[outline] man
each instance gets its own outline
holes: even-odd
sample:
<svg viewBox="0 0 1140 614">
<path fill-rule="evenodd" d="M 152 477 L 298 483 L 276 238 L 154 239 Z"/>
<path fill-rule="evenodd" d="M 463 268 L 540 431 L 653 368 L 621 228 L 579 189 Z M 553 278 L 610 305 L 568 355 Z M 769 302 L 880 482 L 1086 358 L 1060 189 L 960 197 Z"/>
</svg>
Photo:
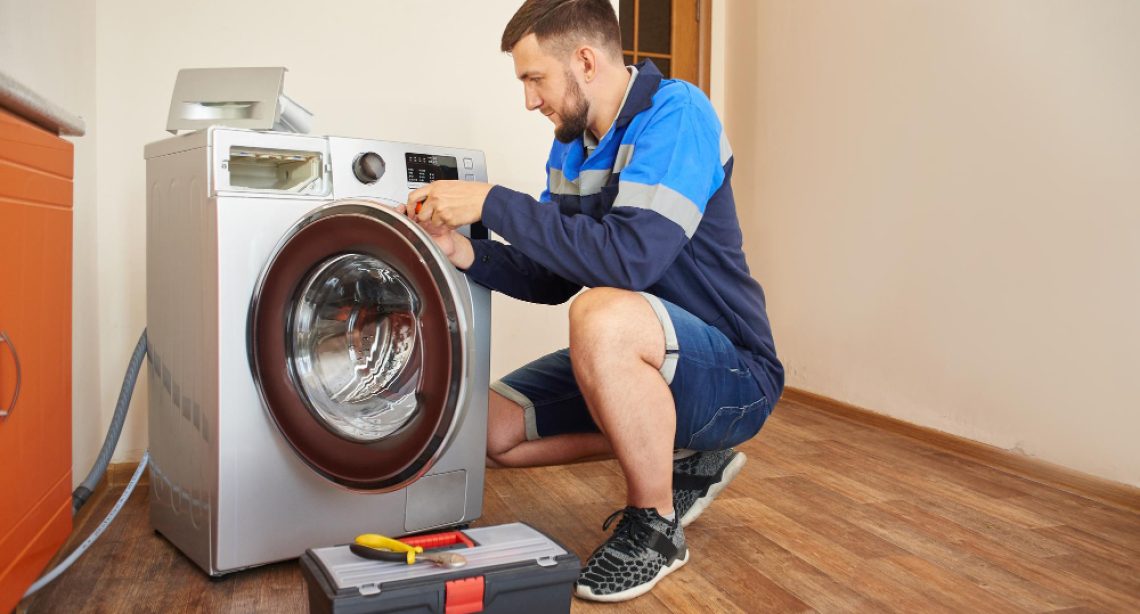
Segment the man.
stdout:
<svg viewBox="0 0 1140 614">
<path fill-rule="evenodd" d="M 707 97 L 689 83 L 664 79 L 651 61 L 624 67 L 618 22 L 609 0 L 527 0 L 505 27 L 501 50 L 511 53 L 528 110 L 537 110 L 554 122 L 555 138 L 549 159 L 547 188 L 539 200 L 500 186 L 443 180 L 411 192 L 405 213 L 427 228 L 451 262 L 476 282 L 519 299 L 556 305 L 575 297 L 570 308 L 570 346 L 527 365 L 492 385 L 489 406 L 488 465 L 511 467 L 536 466 L 616 456 L 627 482 L 627 507 L 605 520 L 605 530 L 620 516 L 613 534 L 591 556 L 576 585 L 577 596 L 614 602 L 639 596 L 689 559 L 682 527 L 693 521 L 744 465 L 744 455 L 731 449 L 757 434 L 783 389 L 783 369 L 776 355 L 760 286 L 748 274 L 730 181 L 733 161 L 722 127 Z M 468 239 L 451 229 L 479 221 L 512 243 Z"/>
</svg>

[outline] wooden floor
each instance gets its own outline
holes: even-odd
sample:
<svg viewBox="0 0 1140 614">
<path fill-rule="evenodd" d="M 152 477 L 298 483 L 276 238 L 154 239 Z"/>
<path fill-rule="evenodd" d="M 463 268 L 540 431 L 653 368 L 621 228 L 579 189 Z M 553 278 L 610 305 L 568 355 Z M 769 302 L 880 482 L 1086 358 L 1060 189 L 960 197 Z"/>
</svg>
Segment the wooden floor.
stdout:
<svg viewBox="0 0 1140 614">
<path fill-rule="evenodd" d="M 799 612 L 803 611 L 998 612 L 1140 612 L 1140 511 L 1091 499 L 981 464 L 917 440 L 854 423 L 798 403 L 783 401 L 758 438 L 742 447 L 750 459 L 739 478 L 686 533 L 693 558 L 646 596 L 622 604 L 602 605 L 574 601 L 574 612 Z M 24 606 L 31 612 L 296 612 L 306 608 L 305 589 L 296 563 L 281 563 L 211 582 L 148 527 L 145 495 L 137 492 L 108 532 L 74 568 Z M 552 535 L 584 558 L 604 539 L 600 522 L 623 503 L 623 482 L 613 461 L 555 468 L 489 471 L 483 525 L 522 520 Z M 115 491 L 95 500 L 80 532 L 86 534 L 111 506 Z"/>
</svg>

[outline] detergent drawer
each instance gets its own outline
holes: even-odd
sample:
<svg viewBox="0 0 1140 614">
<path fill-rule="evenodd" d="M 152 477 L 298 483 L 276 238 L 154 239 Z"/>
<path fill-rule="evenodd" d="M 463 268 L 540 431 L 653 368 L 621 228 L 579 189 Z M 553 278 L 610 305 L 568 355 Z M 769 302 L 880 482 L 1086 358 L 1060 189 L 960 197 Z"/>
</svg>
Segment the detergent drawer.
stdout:
<svg viewBox="0 0 1140 614">
<path fill-rule="evenodd" d="M 323 198 L 332 194 L 332 178 L 327 138 L 275 133 L 258 133 L 250 131 L 225 128 L 209 128 L 209 136 L 211 151 L 213 186 L 214 192 L 231 193 L 244 193 L 279 197 L 284 195 Z"/>
</svg>

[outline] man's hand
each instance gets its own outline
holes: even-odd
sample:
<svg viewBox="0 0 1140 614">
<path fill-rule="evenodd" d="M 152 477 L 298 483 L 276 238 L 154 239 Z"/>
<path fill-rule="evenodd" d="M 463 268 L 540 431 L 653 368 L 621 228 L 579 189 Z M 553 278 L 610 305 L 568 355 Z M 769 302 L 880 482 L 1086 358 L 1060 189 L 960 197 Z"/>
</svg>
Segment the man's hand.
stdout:
<svg viewBox="0 0 1140 614">
<path fill-rule="evenodd" d="M 455 230 L 446 226 L 429 223 L 418 223 L 430 236 L 450 262 L 459 269 L 467 269 L 474 262 L 474 253 L 469 240 L 464 236 Z M 395 208 L 397 213 L 407 215 L 414 220 L 414 214 L 408 215 L 408 209 L 406 205 L 400 205 Z"/>
<path fill-rule="evenodd" d="M 486 183 L 450 180 L 440 180 L 410 192 L 407 204 L 408 216 L 425 226 L 431 224 L 454 228 L 476 222 L 481 219 L 484 201 L 492 186 Z"/>
</svg>

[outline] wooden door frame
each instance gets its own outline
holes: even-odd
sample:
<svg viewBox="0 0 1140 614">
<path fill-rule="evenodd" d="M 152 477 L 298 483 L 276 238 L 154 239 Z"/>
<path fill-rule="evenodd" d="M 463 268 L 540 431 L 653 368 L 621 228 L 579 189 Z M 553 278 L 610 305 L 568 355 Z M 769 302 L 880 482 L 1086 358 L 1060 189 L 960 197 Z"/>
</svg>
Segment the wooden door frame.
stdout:
<svg viewBox="0 0 1140 614">
<path fill-rule="evenodd" d="M 711 96 L 711 70 L 712 4 L 714 0 L 697 0 L 697 14 L 699 23 L 698 62 L 698 85 L 704 92 L 706 96 Z"/>
<path fill-rule="evenodd" d="M 711 72 L 711 28 L 712 12 L 711 7 L 713 0 L 672 0 L 672 29 L 671 50 L 673 71 L 689 74 L 695 74 L 697 78 L 693 81 L 706 95 L 710 95 Z M 687 35 L 691 36 L 695 35 L 697 51 L 694 66 L 685 62 L 678 62 L 679 39 Z"/>
<path fill-rule="evenodd" d="M 711 81 L 711 44 L 712 0 L 671 0 L 672 19 L 670 49 L 672 76 L 676 76 L 678 72 L 696 76 L 691 81 L 701 89 L 706 95 L 710 95 Z M 695 67 L 692 63 L 678 62 L 679 39 L 686 36 L 696 36 L 696 50 Z M 653 58 L 655 54 L 638 52 L 640 0 L 634 0 L 633 21 L 633 41 L 623 41 L 632 43 L 630 50 L 622 49 L 638 56 Z"/>
</svg>

